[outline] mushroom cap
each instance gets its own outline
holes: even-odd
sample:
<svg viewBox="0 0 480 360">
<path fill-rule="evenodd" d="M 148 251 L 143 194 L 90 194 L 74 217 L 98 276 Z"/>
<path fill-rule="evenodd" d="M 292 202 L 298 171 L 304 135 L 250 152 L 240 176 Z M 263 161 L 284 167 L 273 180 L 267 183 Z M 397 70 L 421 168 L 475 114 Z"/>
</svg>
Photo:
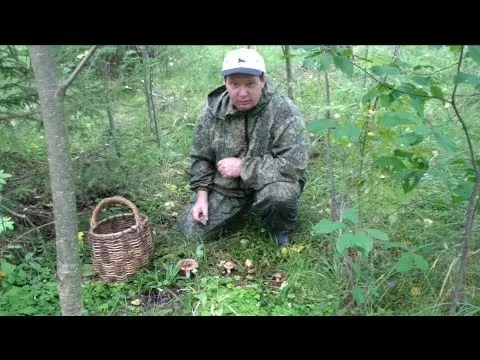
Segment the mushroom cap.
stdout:
<svg viewBox="0 0 480 360">
<path fill-rule="evenodd" d="M 185 259 L 181 264 L 181 270 L 186 271 L 190 271 L 197 268 L 198 266 L 198 264 L 196 260 L 192 259 Z"/>
<path fill-rule="evenodd" d="M 231 262 L 226 262 L 223 266 L 227 269 L 233 269 L 235 268 L 235 264 Z"/>
</svg>

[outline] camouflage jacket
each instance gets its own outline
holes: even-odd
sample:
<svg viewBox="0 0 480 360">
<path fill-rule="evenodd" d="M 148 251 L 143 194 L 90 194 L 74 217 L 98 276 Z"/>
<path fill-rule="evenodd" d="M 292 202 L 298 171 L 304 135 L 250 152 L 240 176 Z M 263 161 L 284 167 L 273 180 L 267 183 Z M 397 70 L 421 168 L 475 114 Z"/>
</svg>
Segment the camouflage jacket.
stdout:
<svg viewBox="0 0 480 360">
<path fill-rule="evenodd" d="M 245 196 L 253 190 L 258 190 L 270 183 L 279 181 L 300 182 L 302 189 L 305 183 L 305 172 L 308 161 L 308 135 L 302 115 L 289 98 L 266 86 L 256 107 L 247 111 L 239 111 L 234 108 L 224 85 L 210 93 L 198 117 L 195 129 L 194 140 L 191 152 L 190 185 L 192 190 L 201 187 L 212 189 L 229 196 Z M 228 157 L 237 157 L 243 159 L 240 178 L 224 179 L 216 169 L 217 162 Z"/>
</svg>

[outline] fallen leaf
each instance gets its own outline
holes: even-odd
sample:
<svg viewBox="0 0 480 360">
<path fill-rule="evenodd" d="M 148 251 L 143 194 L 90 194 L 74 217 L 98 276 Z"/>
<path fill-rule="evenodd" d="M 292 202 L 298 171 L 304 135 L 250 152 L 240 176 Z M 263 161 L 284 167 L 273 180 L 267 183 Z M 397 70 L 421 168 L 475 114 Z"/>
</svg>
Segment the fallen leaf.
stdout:
<svg viewBox="0 0 480 360">
<path fill-rule="evenodd" d="M 305 246 L 303 245 L 293 245 L 291 248 L 292 250 L 297 252 L 298 253 L 299 253 L 304 250 Z"/>
<path fill-rule="evenodd" d="M 131 301 L 131 304 L 137 306 L 139 306 L 141 303 L 140 299 L 135 299 Z"/>
<path fill-rule="evenodd" d="M 420 295 L 421 292 L 419 288 L 417 287 L 412 287 L 411 291 L 411 295 L 415 297 Z"/>
</svg>

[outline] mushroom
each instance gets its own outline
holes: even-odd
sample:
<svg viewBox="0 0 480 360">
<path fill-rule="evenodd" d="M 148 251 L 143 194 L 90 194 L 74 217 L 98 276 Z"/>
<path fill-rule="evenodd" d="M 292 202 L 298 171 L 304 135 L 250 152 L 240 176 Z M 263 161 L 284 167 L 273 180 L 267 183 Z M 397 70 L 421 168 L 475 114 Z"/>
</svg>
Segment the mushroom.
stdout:
<svg viewBox="0 0 480 360">
<path fill-rule="evenodd" d="M 279 273 L 274 274 L 272 278 L 272 280 L 273 280 L 277 283 L 282 283 L 284 280 L 284 273 L 281 272 L 277 272 Z"/>
<path fill-rule="evenodd" d="M 198 268 L 198 264 L 196 260 L 192 259 L 187 259 L 183 260 L 182 262 L 182 260 L 176 265 L 179 266 L 182 271 L 187 278 L 190 278 L 190 274 L 191 272 L 195 273 L 197 268 Z"/>
<path fill-rule="evenodd" d="M 253 264 L 252 260 L 248 259 L 245 262 L 245 264 L 246 270 L 248 274 L 254 273 L 256 270 L 254 266 L 253 268 Z"/>
<path fill-rule="evenodd" d="M 235 269 L 235 264 L 231 262 L 227 262 L 222 266 L 227 270 L 227 274 L 231 274 L 231 271 Z"/>
</svg>

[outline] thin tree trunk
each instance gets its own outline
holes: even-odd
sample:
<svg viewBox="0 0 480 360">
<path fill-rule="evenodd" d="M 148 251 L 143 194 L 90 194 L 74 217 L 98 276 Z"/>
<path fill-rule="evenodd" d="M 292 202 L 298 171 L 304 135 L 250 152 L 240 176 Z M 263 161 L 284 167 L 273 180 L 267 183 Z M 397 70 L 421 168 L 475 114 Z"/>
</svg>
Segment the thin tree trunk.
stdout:
<svg viewBox="0 0 480 360">
<path fill-rule="evenodd" d="M 113 145 L 118 157 L 121 157 L 120 151 L 116 123 L 114 119 L 113 114 L 111 107 L 111 99 L 110 76 L 110 64 L 105 60 L 103 60 L 100 65 L 100 67 L 102 74 L 104 86 L 106 92 L 105 97 L 105 103 L 110 129 L 110 133 L 112 137 L 113 141 Z"/>
<path fill-rule="evenodd" d="M 78 230 L 75 192 L 68 137 L 64 115 L 64 96 L 68 83 L 63 86 L 59 86 L 56 73 L 56 66 L 52 46 L 28 46 L 39 95 L 48 151 L 48 158 L 55 223 L 57 259 L 57 267 L 58 289 L 62 315 L 73 316 L 79 316 L 84 315 L 80 272 L 80 263 L 77 238 Z"/>
<path fill-rule="evenodd" d="M 282 49 L 285 57 L 286 71 L 287 77 L 288 95 L 290 99 L 294 100 L 293 79 L 292 71 L 291 58 L 291 46 L 289 45 L 282 45 Z"/>
<path fill-rule="evenodd" d="M 111 109 L 111 105 L 109 100 L 107 100 L 106 104 L 106 108 L 109 121 L 111 135 L 113 140 L 113 144 L 117 155 L 120 159 L 121 155 L 119 146 L 118 133 L 117 135 L 116 123 L 114 119 L 113 114 Z"/>
<path fill-rule="evenodd" d="M 368 51 L 369 47 L 370 46 L 366 45 L 365 50 L 365 60 L 368 60 Z M 363 88 L 367 87 L 366 86 L 367 75 L 365 72 L 363 82 Z"/>
<path fill-rule="evenodd" d="M 336 198 L 335 183 L 333 167 L 331 148 L 331 129 L 328 129 L 327 134 L 327 165 L 329 169 L 330 174 L 331 186 L 330 205 L 331 209 L 331 220 L 335 222 L 336 216 Z M 327 71 L 324 72 L 326 95 L 326 102 L 327 108 L 325 116 L 326 116 L 326 119 L 331 119 L 330 102 L 331 104 L 330 95 L 329 77 Z"/>
<path fill-rule="evenodd" d="M 480 170 L 477 164 L 475 153 L 469 132 L 466 124 L 460 114 L 457 105 L 455 95 L 459 84 L 455 84 L 452 96 L 452 105 L 458 120 L 461 124 L 466 137 L 467 142 L 470 154 L 470 158 L 476 177 L 476 181 L 471 194 L 466 215 L 465 229 L 462 237 L 459 274 L 450 310 L 450 315 L 454 315 L 457 311 L 458 306 L 460 302 L 464 301 L 465 297 L 464 290 L 466 274 L 468 252 L 472 236 L 473 221 L 474 221 L 476 207 L 479 201 L 478 197 L 480 192 Z M 458 63 L 457 74 L 461 72 L 461 66 L 463 57 L 464 47 L 462 45 Z"/>
<path fill-rule="evenodd" d="M 148 47 L 144 46 L 142 50 L 143 51 L 143 55 L 145 66 L 145 71 L 144 86 L 146 99 L 147 101 L 148 113 L 150 121 L 150 126 L 151 132 L 155 134 L 156 136 L 158 146 L 160 147 L 160 141 L 157 122 L 152 90 L 153 84 L 152 74 L 151 73 L 150 60 L 148 52 Z"/>
</svg>

